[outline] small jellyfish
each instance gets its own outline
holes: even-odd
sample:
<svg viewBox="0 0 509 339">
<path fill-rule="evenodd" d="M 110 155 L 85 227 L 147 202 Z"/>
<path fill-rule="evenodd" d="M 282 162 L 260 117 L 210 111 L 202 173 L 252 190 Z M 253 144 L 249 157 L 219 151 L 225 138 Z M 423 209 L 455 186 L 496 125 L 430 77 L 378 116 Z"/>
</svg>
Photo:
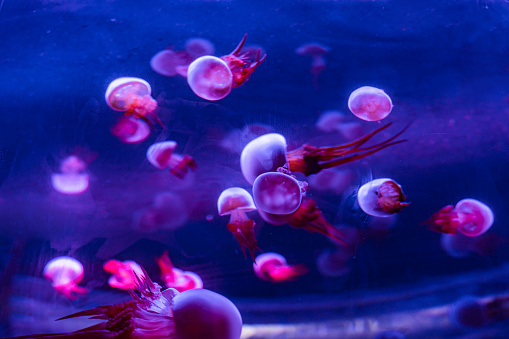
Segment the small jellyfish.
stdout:
<svg viewBox="0 0 509 339">
<path fill-rule="evenodd" d="M 278 172 L 270 172 L 259 175 L 253 183 L 253 196 L 255 204 L 258 209 L 270 214 L 285 215 L 295 212 L 299 207 L 301 203 L 303 193 L 298 181 L 290 175 Z"/>
<path fill-rule="evenodd" d="M 201 38 L 192 38 L 187 40 L 185 44 L 185 48 L 186 52 L 190 55 L 193 60 L 206 55 L 215 55 L 215 48 L 212 42 L 209 40 Z"/>
<path fill-rule="evenodd" d="M 309 271 L 306 266 L 302 264 L 298 265 L 288 265 L 286 259 L 280 254 L 272 252 L 264 253 L 257 256 L 253 265 L 253 269 L 257 277 L 262 280 L 269 281 L 274 283 L 283 282 L 294 280 L 300 276 L 305 274 Z"/>
<path fill-rule="evenodd" d="M 506 296 L 498 296 L 487 298 L 478 298 L 471 296 L 466 296 L 461 298 L 451 305 L 449 311 L 449 318 L 452 324 L 460 328 L 476 328 L 489 325 L 509 318 L 509 298 Z"/>
<path fill-rule="evenodd" d="M 399 212 L 406 207 L 411 203 L 405 202 L 406 198 L 403 193 L 401 186 L 391 179 L 385 178 L 373 180 L 361 186 L 357 195 L 357 199 L 359 206 L 366 214 L 377 217 L 388 217 Z"/>
<path fill-rule="evenodd" d="M 312 57 L 311 72 L 313 76 L 313 84 L 316 88 L 318 84 L 318 78 L 320 74 L 326 67 L 326 61 L 324 55 L 329 52 L 330 48 L 321 44 L 317 43 L 310 43 L 299 46 L 295 51 L 295 53 L 302 56 L 308 56 Z"/>
<path fill-rule="evenodd" d="M 179 269 L 174 267 L 169 257 L 168 251 L 166 251 L 159 257 L 155 259 L 161 271 L 161 274 L 167 288 L 174 288 L 180 292 L 192 289 L 199 289 L 203 288 L 203 282 L 199 275 L 193 272 L 187 271 L 183 271 Z"/>
<path fill-rule="evenodd" d="M 254 230 L 255 221 L 247 218 L 246 213 L 257 209 L 256 208 L 253 199 L 249 193 L 244 189 L 236 187 L 232 187 L 225 190 L 221 193 L 218 199 L 218 212 L 220 216 L 230 215 L 230 221 L 227 225 L 228 229 L 235 237 L 239 243 L 244 254 L 246 256 L 245 248 L 247 248 L 253 259 L 255 258 L 254 254 L 255 250 L 260 250 L 255 237 Z"/>
<path fill-rule="evenodd" d="M 164 126 L 155 113 L 158 104 L 151 96 L 151 88 L 148 82 L 140 78 L 128 77 L 122 77 L 116 79 L 109 84 L 105 93 L 105 99 L 109 107 L 116 111 L 125 112 L 125 116 L 131 116 L 138 119 L 142 119 L 153 128 L 154 123 L 148 118 L 150 117 L 163 127 Z"/>
<path fill-rule="evenodd" d="M 86 289 L 77 285 L 79 284 L 83 278 L 84 270 L 83 265 L 77 260 L 71 257 L 64 256 L 51 259 L 46 265 L 43 272 L 44 277 L 49 280 L 56 291 L 71 300 L 77 299 L 76 295 L 83 295 L 87 293 L 87 289 Z"/>
<path fill-rule="evenodd" d="M 113 260 L 109 260 L 103 264 L 103 269 L 107 272 L 113 275 L 108 279 L 108 283 L 111 287 L 125 290 L 130 289 L 134 289 L 136 284 L 136 274 L 140 277 L 145 276 L 140 266 L 136 262 L 132 261 L 120 261 L 111 259 Z"/>
<path fill-rule="evenodd" d="M 457 234 L 458 232 L 470 237 L 476 237 L 486 232 L 492 225 L 494 221 L 494 217 L 493 213 L 489 207 L 480 201 L 473 199 L 463 199 L 457 203 L 455 207 L 451 205 L 446 206 L 431 216 L 430 219 L 422 223 L 429 226 L 428 227 L 432 230 L 442 233 L 449 234 Z"/>
<path fill-rule="evenodd" d="M 150 133 L 150 128 L 148 124 L 141 120 L 138 120 L 131 117 L 121 117 L 117 122 L 111 129 L 111 133 L 118 138 L 121 142 L 129 144 L 138 143 L 144 141 L 149 137 Z"/>
<path fill-rule="evenodd" d="M 195 160 L 188 155 L 183 156 L 179 154 L 174 153 L 175 148 L 177 147 L 177 143 L 174 141 L 165 141 L 156 143 L 150 146 L 147 151 L 146 156 L 149 162 L 154 166 L 159 169 L 169 168 L 170 173 L 182 179 L 187 174 L 189 170 L 195 170 L 197 166 Z"/>
<path fill-rule="evenodd" d="M 164 76 L 169 77 L 173 77 L 177 75 L 182 75 L 181 69 L 187 69 L 188 65 L 194 60 L 187 52 L 179 51 L 173 51 L 170 47 L 157 53 L 151 58 L 150 63 L 151 68 L 157 73 Z M 186 71 L 182 74 L 185 75 Z"/>
<path fill-rule="evenodd" d="M 367 121 L 380 121 L 389 115 L 393 107 L 391 99 L 383 90 L 368 86 L 363 86 L 352 92 L 348 100 L 348 106 L 351 112 L 360 119 Z"/>
<path fill-rule="evenodd" d="M 60 169 L 61 173 L 54 173 L 51 177 L 52 187 L 58 192 L 65 194 L 72 195 L 81 194 L 87 190 L 89 186 L 89 176 L 86 172 L 85 174 L 86 166 L 85 162 L 76 156 L 72 155 L 64 159 L 61 164 Z"/>
</svg>

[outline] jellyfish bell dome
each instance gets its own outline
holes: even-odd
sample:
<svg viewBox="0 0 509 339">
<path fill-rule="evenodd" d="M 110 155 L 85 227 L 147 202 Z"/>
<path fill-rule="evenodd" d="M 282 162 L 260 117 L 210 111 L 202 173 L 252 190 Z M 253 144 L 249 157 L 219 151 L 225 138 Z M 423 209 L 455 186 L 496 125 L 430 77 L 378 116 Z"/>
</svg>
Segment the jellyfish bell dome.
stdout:
<svg viewBox="0 0 509 339">
<path fill-rule="evenodd" d="M 394 181 L 388 178 L 382 178 L 373 180 L 361 186 L 357 194 L 357 199 L 359 206 L 366 214 L 377 217 L 389 217 L 394 214 L 384 211 L 377 202 L 379 197 L 377 193 L 380 186 L 388 181 Z M 400 185 L 397 186 L 401 187 Z"/>
<path fill-rule="evenodd" d="M 227 96 L 231 92 L 233 77 L 232 73 L 227 64 L 219 58 L 212 56 L 202 56 L 191 63 L 188 68 L 187 75 L 187 80 L 190 87 L 195 94 L 200 97 L 207 100 L 214 101 L 219 100 Z"/>
<path fill-rule="evenodd" d="M 284 165 L 287 161 L 286 150 L 287 146 L 286 139 L 281 134 L 273 133 L 269 133 L 252 140 L 245 146 L 241 153 L 240 165 L 242 173 L 247 182 L 252 185 L 257 177 L 261 174 L 268 172 L 273 172 Z"/>
<path fill-rule="evenodd" d="M 255 274 L 259 279 L 264 280 L 270 280 L 266 273 L 264 272 L 265 268 L 263 267 L 267 264 L 272 263 L 279 265 L 286 265 L 287 263 L 286 259 L 280 254 L 273 252 L 267 252 L 257 256 L 253 265 L 253 269 Z"/>
<path fill-rule="evenodd" d="M 367 121 L 380 121 L 389 115 L 393 107 L 391 98 L 382 90 L 374 87 L 367 86 L 363 86 L 352 92 L 348 100 L 348 106 L 351 112 L 360 119 Z"/>
<path fill-rule="evenodd" d="M 83 277 L 84 269 L 82 264 L 77 260 L 71 257 L 65 256 L 60 256 L 62 257 L 57 257 L 49 261 L 46 265 L 43 271 L 44 277 L 51 281 L 55 285 L 64 285 L 73 282 L 77 283 L 81 281 Z"/>
<path fill-rule="evenodd" d="M 286 215 L 295 212 L 299 207 L 301 203 L 302 197 L 301 189 L 297 180 L 290 176 L 279 172 L 270 172 L 259 175 L 253 183 L 253 196 L 255 204 L 258 209 L 271 214 Z"/>
<path fill-rule="evenodd" d="M 146 156 L 149 162 L 155 167 L 159 169 L 163 169 L 169 166 L 169 161 L 177 145 L 176 141 L 166 141 L 160 142 L 154 144 L 149 147 L 146 153 Z"/>
<path fill-rule="evenodd" d="M 80 194 L 86 191 L 89 187 L 89 175 L 82 173 L 55 173 L 51 175 L 51 180 L 53 188 L 58 192 L 64 194 L 71 195 L 75 195 Z"/>
<path fill-rule="evenodd" d="M 486 232 L 492 225 L 494 221 L 494 216 L 492 210 L 488 206 L 481 202 L 477 200 L 473 199 L 463 199 L 457 203 L 454 209 L 456 212 L 463 213 L 467 213 L 474 216 L 475 222 L 470 222 L 462 223 L 459 229 L 461 233 L 467 236 L 472 237 L 478 236 Z"/>
<path fill-rule="evenodd" d="M 149 83 L 142 79 L 134 77 L 122 77 L 116 79 L 110 83 L 106 90 L 105 97 L 106 102 L 110 108 L 116 111 L 127 111 L 127 106 L 129 103 L 127 99 L 131 99 L 132 94 L 142 97 L 151 94 L 151 87 Z"/>
<path fill-rule="evenodd" d="M 237 187 L 233 187 L 225 190 L 221 193 L 218 199 L 218 213 L 222 216 L 226 215 L 231 214 L 236 210 L 243 210 L 246 212 L 251 211 L 256 209 L 253 199 L 249 193 L 249 192 L 242 188 Z"/>
</svg>

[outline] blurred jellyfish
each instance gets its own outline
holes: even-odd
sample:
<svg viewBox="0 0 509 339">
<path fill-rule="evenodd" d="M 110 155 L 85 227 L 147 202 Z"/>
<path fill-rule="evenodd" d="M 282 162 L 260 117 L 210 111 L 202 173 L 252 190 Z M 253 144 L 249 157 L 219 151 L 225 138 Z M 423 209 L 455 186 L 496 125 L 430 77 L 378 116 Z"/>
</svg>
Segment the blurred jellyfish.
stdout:
<svg viewBox="0 0 509 339">
<path fill-rule="evenodd" d="M 151 68 L 157 73 L 164 76 L 171 77 L 178 75 L 182 75 L 185 76 L 187 72 L 187 66 L 191 63 L 193 59 L 187 52 L 179 51 L 173 51 L 170 47 L 157 53 L 151 58 L 150 63 Z"/>
<path fill-rule="evenodd" d="M 476 237 L 470 237 L 460 233 L 456 234 L 442 234 L 440 241 L 442 249 L 450 256 L 456 258 L 464 258 L 475 254 L 483 257 L 493 255 L 496 250 L 504 240 L 492 233 L 485 233 Z"/>
<path fill-rule="evenodd" d="M 348 265 L 348 261 L 351 259 L 351 255 L 346 255 L 346 253 L 339 248 L 332 250 L 325 250 L 318 256 L 316 264 L 318 272 L 323 276 L 330 278 L 340 277 L 349 274 L 350 268 Z"/>
<path fill-rule="evenodd" d="M 494 221 L 494 217 L 493 213 L 489 207 L 480 201 L 473 199 L 463 199 L 457 203 L 455 207 L 449 205 L 443 208 L 431 216 L 430 219 L 421 224 L 427 224 L 430 229 L 441 233 L 452 234 L 457 234 L 458 231 L 467 236 L 472 237 L 478 236 L 486 232 L 492 225 Z"/>
<path fill-rule="evenodd" d="M 324 111 L 318 120 L 315 125 L 317 129 L 323 132 L 328 133 L 335 132 L 339 132 L 345 139 L 350 140 L 358 138 L 362 136 L 362 127 L 360 123 L 356 122 L 349 122 L 345 121 L 346 117 L 343 113 L 336 111 Z"/>
<path fill-rule="evenodd" d="M 244 254 L 246 256 L 245 248 L 247 248 L 253 259 L 255 258 L 254 254 L 255 250 L 260 250 L 255 237 L 254 230 L 255 221 L 247 218 L 246 213 L 257 209 L 256 208 L 253 199 L 247 191 L 238 187 L 233 187 L 225 190 L 221 193 L 218 199 L 218 212 L 220 216 L 230 215 L 230 221 L 227 225 L 228 229 L 235 237 L 239 243 Z"/>
<path fill-rule="evenodd" d="M 159 257 L 155 259 L 161 271 L 161 274 L 167 288 L 174 288 L 178 291 L 181 292 L 192 289 L 199 289 L 203 288 L 203 282 L 200 276 L 193 272 L 187 271 L 183 271 L 179 269 L 174 267 L 169 257 L 169 253 L 170 252 L 166 251 Z"/>
<path fill-rule="evenodd" d="M 348 106 L 351 112 L 360 119 L 367 121 L 380 121 L 389 115 L 393 107 L 391 99 L 383 90 L 369 86 L 365 86 L 357 89 L 351 93 L 348 102 Z"/>
<path fill-rule="evenodd" d="M 60 169 L 61 173 L 54 173 L 51 177 L 52 187 L 58 192 L 71 195 L 80 194 L 86 191 L 89 186 L 89 176 L 86 172 L 85 174 L 86 166 L 85 162 L 76 156 L 72 155 L 64 159 L 61 164 Z"/>
<path fill-rule="evenodd" d="M 197 166 L 195 160 L 188 155 L 183 156 L 174 152 L 177 146 L 176 141 L 166 141 L 162 142 L 159 142 L 152 145 L 148 148 L 146 155 L 148 161 L 154 166 L 159 169 L 169 168 L 170 172 L 171 173 L 181 179 L 187 174 L 189 170 L 194 170 Z"/>
<path fill-rule="evenodd" d="M 201 38 L 192 38 L 187 40 L 185 44 L 185 48 L 186 52 L 190 55 L 193 60 L 206 55 L 215 55 L 215 49 L 213 43 L 209 40 Z"/>
<path fill-rule="evenodd" d="M 298 265 L 288 265 L 286 259 L 280 254 L 272 252 L 267 252 L 257 256 L 253 265 L 253 269 L 257 277 L 262 280 L 269 281 L 274 283 L 283 282 L 294 280 L 300 276 L 308 272 L 308 270 L 306 266 L 302 264 Z"/>
<path fill-rule="evenodd" d="M 240 154 L 244 147 L 251 141 L 261 135 L 269 133 L 273 131 L 273 129 L 271 126 L 260 124 L 250 124 L 241 129 L 234 129 L 228 132 L 228 133 L 220 142 L 220 146 L 224 149 L 230 152 Z"/>
<path fill-rule="evenodd" d="M 134 289 L 136 284 L 136 274 L 140 277 L 144 277 L 144 274 L 141 268 L 136 262 L 132 261 L 120 261 L 111 259 L 113 260 L 109 260 L 103 264 L 103 269 L 107 272 L 112 274 L 108 281 L 109 286 L 125 290 L 130 289 Z"/>
<path fill-rule="evenodd" d="M 401 186 L 391 179 L 385 178 L 373 180 L 361 186 L 357 194 L 357 198 L 359 206 L 366 214 L 377 217 L 388 217 L 395 213 L 399 213 L 403 208 L 407 207 L 410 203 L 404 202 L 406 198 L 403 193 Z"/>
<path fill-rule="evenodd" d="M 150 133 L 150 128 L 148 124 L 141 120 L 136 119 L 131 117 L 121 117 L 117 122 L 111 129 L 111 133 L 118 138 L 121 142 L 129 144 L 138 143 L 144 141 L 149 137 Z"/>
<path fill-rule="evenodd" d="M 77 299 L 76 295 L 83 295 L 87 293 L 87 289 L 86 289 L 77 285 L 79 284 L 83 278 L 84 270 L 83 265 L 77 260 L 71 257 L 64 256 L 51 259 L 46 265 L 43 272 L 44 277 L 50 281 L 54 289 L 59 293 L 71 300 Z"/>
<path fill-rule="evenodd" d="M 311 73 L 313 77 L 313 83 L 316 88 L 318 84 L 318 78 L 320 74 L 326 67 L 326 61 L 324 55 L 329 52 L 330 48 L 321 44 L 317 43 L 309 43 L 299 46 L 295 51 L 296 54 L 304 56 L 309 56 L 312 58 L 311 69 Z"/>
<path fill-rule="evenodd" d="M 156 195 L 152 206 L 137 215 L 135 222 L 134 228 L 140 231 L 146 232 L 148 233 L 163 229 L 170 230 L 174 230 L 183 226 L 189 220 L 189 212 L 179 196 L 171 192 L 163 192 Z"/>
<path fill-rule="evenodd" d="M 509 318 L 509 296 L 499 296 L 488 298 L 478 298 L 470 296 L 466 296 L 461 298 L 451 305 L 449 311 L 449 318 L 452 324 L 460 328 L 475 328 L 490 325 L 496 322 Z"/>
<path fill-rule="evenodd" d="M 310 186 L 315 191 L 329 191 L 335 194 L 340 195 L 351 185 L 355 178 L 355 173 L 350 170 L 342 170 L 331 169 L 327 170 L 323 170 L 314 176 L 309 177 L 308 181 Z"/>
</svg>

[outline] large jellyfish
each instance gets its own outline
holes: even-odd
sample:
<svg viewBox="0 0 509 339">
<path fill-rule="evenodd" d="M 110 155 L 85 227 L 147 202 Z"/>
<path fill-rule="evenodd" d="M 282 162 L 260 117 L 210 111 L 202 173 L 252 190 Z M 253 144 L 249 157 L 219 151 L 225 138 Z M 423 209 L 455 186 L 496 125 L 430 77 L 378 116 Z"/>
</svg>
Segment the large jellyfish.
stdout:
<svg viewBox="0 0 509 339">
<path fill-rule="evenodd" d="M 280 254 L 272 252 L 267 252 L 257 256 L 253 265 L 253 269 L 256 275 L 260 279 L 276 283 L 289 281 L 297 279 L 300 276 L 308 272 L 308 270 L 306 266 L 302 264 L 298 265 L 288 265 L 286 259 Z"/>
<path fill-rule="evenodd" d="M 168 251 L 166 251 L 159 257 L 155 259 L 161 271 L 161 274 L 167 288 L 174 288 L 180 292 L 192 289 L 198 289 L 203 288 L 203 282 L 200 276 L 194 272 L 188 271 L 183 271 L 180 269 L 174 267 L 169 257 Z"/>
<path fill-rule="evenodd" d="M 360 119 L 367 121 L 380 121 L 389 115 L 393 107 L 391 98 L 382 90 L 380 89 L 368 86 L 363 86 L 352 92 L 348 100 L 348 106 L 351 112 Z"/>
<path fill-rule="evenodd" d="M 77 260 L 71 257 L 63 256 L 50 260 L 46 265 L 43 272 L 44 277 L 49 280 L 56 291 L 71 300 L 74 300 L 78 297 L 75 295 L 84 295 L 88 290 L 77 285 L 79 284 L 83 278 L 84 270 L 83 265 Z"/>
<path fill-rule="evenodd" d="M 405 202 L 406 198 L 403 193 L 401 186 L 391 179 L 385 178 L 373 180 L 361 186 L 358 192 L 357 197 L 359 207 L 367 214 L 377 217 L 388 217 L 399 212 L 406 207 L 411 203 Z"/>
</svg>

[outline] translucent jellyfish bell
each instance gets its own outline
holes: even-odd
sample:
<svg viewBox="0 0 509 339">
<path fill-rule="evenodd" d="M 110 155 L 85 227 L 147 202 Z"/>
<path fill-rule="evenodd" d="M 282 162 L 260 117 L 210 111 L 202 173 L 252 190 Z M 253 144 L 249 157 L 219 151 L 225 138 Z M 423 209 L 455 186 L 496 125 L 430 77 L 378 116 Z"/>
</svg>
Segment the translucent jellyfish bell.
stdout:
<svg viewBox="0 0 509 339">
<path fill-rule="evenodd" d="M 367 121 L 380 121 L 389 115 L 393 107 L 391 98 L 382 90 L 374 87 L 367 86 L 363 86 L 352 92 L 348 100 L 348 106 L 351 112 L 360 119 Z"/>
<path fill-rule="evenodd" d="M 195 94 L 200 97 L 207 100 L 214 101 L 219 100 L 227 96 L 231 92 L 233 77 L 231 70 L 225 62 L 218 57 L 210 56 L 204 56 L 195 60 L 189 65 L 187 75 L 187 80 L 190 87 Z"/>
<path fill-rule="evenodd" d="M 253 183 L 253 197 L 256 205 L 259 209 L 271 214 L 286 215 L 295 212 L 300 206 L 302 199 L 302 192 L 298 181 L 289 175 L 277 172 L 270 172 L 259 175 Z"/>
<path fill-rule="evenodd" d="M 77 285 L 83 279 L 84 269 L 82 264 L 77 260 L 71 257 L 64 256 L 51 259 L 46 265 L 43 272 L 44 277 L 50 281 L 57 292 L 72 300 L 76 299 L 76 294 L 81 295 L 87 293 L 86 289 Z"/>
<path fill-rule="evenodd" d="M 276 283 L 281 282 L 291 281 L 308 272 L 306 265 L 288 265 L 285 257 L 277 253 L 272 252 L 268 252 L 258 255 L 256 258 L 255 263 L 253 263 L 253 269 L 256 275 L 259 279 Z"/>
<path fill-rule="evenodd" d="M 154 166 L 159 169 L 169 168 L 171 173 L 182 179 L 186 175 L 188 171 L 196 169 L 196 163 L 193 158 L 187 155 L 183 156 L 174 152 L 177 146 L 176 141 L 165 141 L 156 143 L 150 146 L 146 152 L 146 156 L 149 162 Z"/>
<path fill-rule="evenodd" d="M 273 133 L 265 134 L 253 140 L 246 145 L 242 151 L 240 161 L 241 170 L 244 177 L 248 183 L 252 185 L 257 177 L 261 174 L 268 172 L 273 172 L 284 165 L 287 161 L 286 152 L 287 145 L 286 140 L 281 134 Z"/>
<path fill-rule="evenodd" d="M 388 178 L 382 178 L 373 180 L 361 186 L 357 195 L 357 199 L 359 206 L 366 214 L 377 217 L 389 217 L 394 214 L 399 212 L 410 203 L 403 202 L 406 198 L 403 194 L 400 186 L 394 181 Z"/>
<path fill-rule="evenodd" d="M 129 77 L 122 77 L 116 79 L 109 84 L 105 93 L 105 99 L 109 107 L 114 110 L 124 112 L 129 110 L 129 106 L 134 95 L 135 96 L 142 97 L 147 95 L 151 96 L 151 87 L 149 83 L 141 78 Z"/>
<path fill-rule="evenodd" d="M 60 169 L 62 173 L 55 173 L 51 175 L 51 180 L 53 188 L 60 193 L 71 195 L 81 194 L 87 190 L 89 186 L 89 175 L 83 172 L 86 170 L 86 165 L 84 161 L 73 155 L 64 159 L 61 164 Z"/>
</svg>

